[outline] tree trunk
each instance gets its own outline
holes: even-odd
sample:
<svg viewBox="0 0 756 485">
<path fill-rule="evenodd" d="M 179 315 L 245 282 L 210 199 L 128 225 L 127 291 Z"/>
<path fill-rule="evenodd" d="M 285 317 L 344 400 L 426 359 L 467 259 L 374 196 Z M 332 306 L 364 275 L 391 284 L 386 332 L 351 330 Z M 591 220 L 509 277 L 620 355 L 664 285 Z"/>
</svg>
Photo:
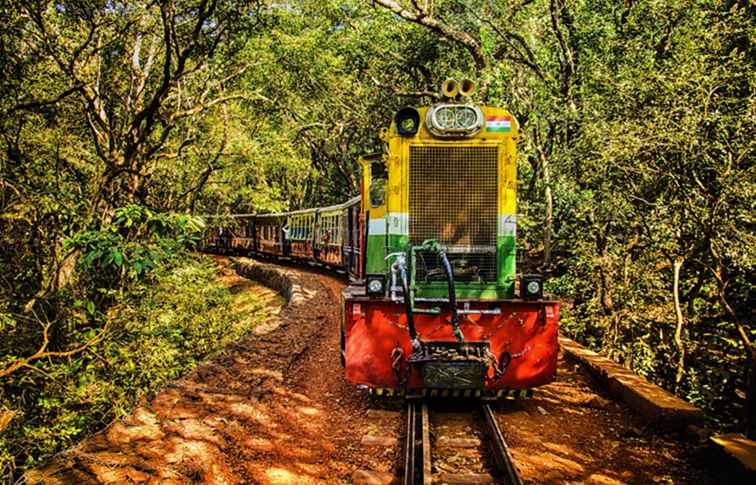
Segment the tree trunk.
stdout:
<svg viewBox="0 0 756 485">
<path fill-rule="evenodd" d="M 544 239 L 544 256 L 543 265 L 545 269 L 550 265 L 551 255 L 551 245 L 553 221 L 553 200 L 548 170 L 545 165 L 544 170 L 544 181 L 546 185 L 545 193 L 546 211 L 546 219 Z"/>
<path fill-rule="evenodd" d="M 595 266 L 598 273 L 599 281 L 598 298 L 605 316 L 611 316 L 614 312 L 612 293 L 613 283 L 612 277 L 610 271 L 610 258 L 608 248 L 609 241 L 607 240 L 606 233 L 607 229 L 605 224 L 603 228 L 596 224 L 595 218 L 592 214 L 591 221 L 596 232 L 596 248 L 599 255 L 598 264 Z"/>
<path fill-rule="evenodd" d="M 683 330 L 685 322 L 681 307 L 679 286 L 681 269 L 684 263 L 684 258 L 679 258 L 674 261 L 674 281 L 673 285 L 674 303 L 677 321 L 674 339 L 679 355 L 675 382 L 678 389 L 685 373 L 685 348 L 683 338 Z"/>
<path fill-rule="evenodd" d="M 540 156 L 543 173 L 543 179 L 545 187 L 545 202 L 546 208 L 544 234 L 544 245 L 543 262 L 542 266 L 544 270 L 549 266 L 551 258 L 551 249 L 553 218 L 553 200 L 550 176 L 550 168 L 548 158 L 543 149 L 538 150 Z"/>
<path fill-rule="evenodd" d="M 613 310 L 612 287 L 611 277 L 608 275 L 608 271 L 602 263 L 598 268 L 599 276 L 599 285 L 600 283 L 599 291 L 600 293 L 599 298 L 602 309 L 605 315 L 609 316 L 613 314 Z M 604 260 L 607 258 L 602 258 L 600 259 Z"/>
</svg>

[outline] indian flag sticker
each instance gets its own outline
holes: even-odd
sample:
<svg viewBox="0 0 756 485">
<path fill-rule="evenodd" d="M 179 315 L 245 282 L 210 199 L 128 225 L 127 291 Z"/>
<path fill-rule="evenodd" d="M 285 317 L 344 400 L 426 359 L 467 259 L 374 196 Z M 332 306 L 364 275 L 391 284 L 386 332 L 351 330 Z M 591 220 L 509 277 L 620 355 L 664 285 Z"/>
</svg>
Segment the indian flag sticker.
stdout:
<svg viewBox="0 0 756 485">
<path fill-rule="evenodd" d="M 512 118 L 508 115 L 504 116 L 492 116 L 486 117 L 486 132 L 511 132 L 511 124 Z"/>
</svg>

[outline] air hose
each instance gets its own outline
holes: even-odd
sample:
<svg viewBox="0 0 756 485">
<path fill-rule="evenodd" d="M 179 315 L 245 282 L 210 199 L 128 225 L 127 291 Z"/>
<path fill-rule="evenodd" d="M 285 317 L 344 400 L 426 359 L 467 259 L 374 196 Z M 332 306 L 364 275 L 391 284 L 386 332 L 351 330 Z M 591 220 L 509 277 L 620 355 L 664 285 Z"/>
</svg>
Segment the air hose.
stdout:
<svg viewBox="0 0 756 485">
<path fill-rule="evenodd" d="M 403 294 L 403 302 L 407 319 L 408 332 L 410 336 L 413 350 L 418 351 L 423 347 L 418 337 L 414 323 L 414 319 L 413 304 L 410 292 L 407 271 L 405 254 L 399 253 L 391 253 L 386 259 L 393 256 L 397 257 L 391 267 L 392 275 L 395 275 L 398 271 Z"/>
<path fill-rule="evenodd" d="M 412 300 L 410 297 L 410 293 L 407 272 L 405 263 L 399 265 L 400 276 L 404 298 L 403 298 L 405 310 L 407 318 L 408 331 L 411 338 L 413 350 L 418 350 L 421 346 L 419 339 L 418 339 L 414 323 Z"/>
<path fill-rule="evenodd" d="M 464 336 L 461 330 L 459 318 L 457 310 L 456 295 L 454 280 L 453 270 L 451 265 L 444 250 L 440 249 L 439 248 L 438 253 L 444 267 L 447 279 L 449 300 L 453 331 L 453 334 L 459 343 L 464 341 Z"/>
<path fill-rule="evenodd" d="M 456 301 L 456 295 L 453 270 L 443 247 L 434 240 L 425 240 L 421 246 L 420 249 L 437 253 L 443 265 L 447 280 L 449 299 L 451 318 L 452 320 L 453 334 L 459 343 L 464 341 L 464 336 L 461 330 Z"/>
</svg>

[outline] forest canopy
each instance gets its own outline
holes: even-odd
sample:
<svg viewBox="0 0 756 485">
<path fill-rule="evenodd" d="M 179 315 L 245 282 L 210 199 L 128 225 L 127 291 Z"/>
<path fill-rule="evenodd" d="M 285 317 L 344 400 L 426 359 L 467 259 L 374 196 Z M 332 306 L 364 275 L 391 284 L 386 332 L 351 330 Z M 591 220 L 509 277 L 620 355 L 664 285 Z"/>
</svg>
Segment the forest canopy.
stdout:
<svg viewBox="0 0 756 485">
<path fill-rule="evenodd" d="M 472 78 L 479 87 L 476 101 L 506 107 L 517 118 L 524 135 L 519 157 L 519 249 L 523 268 L 547 275 L 547 289 L 563 301 L 562 331 L 705 409 L 714 427 L 743 430 L 747 393 L 753 400 L 756 329 L 753 322 L 756 191 L 753 162 L 756 136 L 756 8 L 750 0 L 586 1 L 581 0 L 267 1 L 181 0 L 135 1 L 3 1 L 0 20 L 0 311 L 0 474 L 17 472 L 49 456 L 123 411 L 98 409 L 96 418 L 70 423 L 57 437 L 31 447 L 23 439 L 32 427 L 52 429 L 59 417 L 45 392 L 72 393 L 53 384 L 95 358 L 86 349 L 109 342 L 108 312 L 175 270 L 201 229 L 197 214 L 258 213 L 341 202 L 358 192 L 357 156 L 382 150 L 379 134 L 399 107 L 433 103 L 444 78 Z"/>
</svg>

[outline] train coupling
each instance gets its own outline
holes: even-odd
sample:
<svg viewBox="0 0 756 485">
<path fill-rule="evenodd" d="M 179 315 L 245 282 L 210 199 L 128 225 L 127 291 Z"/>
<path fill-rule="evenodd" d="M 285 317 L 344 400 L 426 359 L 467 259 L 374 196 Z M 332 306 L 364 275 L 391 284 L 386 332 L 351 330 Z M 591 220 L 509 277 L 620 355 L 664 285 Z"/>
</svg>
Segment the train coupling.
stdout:
<svg viewBox="0 0 756 485">
<path fill-rule="evenodd" d="M 408 363 L 417 370 L 422 378 L 424 387 L 431 388 L 458 389 L 482 389 L 486 380 L 492 374 L 497 379 L 503 372 L 500 362 L 492 353 L 488 342 L 479 342 L 423 341 L 422 349 L 418 352 L 413 352 L 408 359 Z"/>
</svg>

